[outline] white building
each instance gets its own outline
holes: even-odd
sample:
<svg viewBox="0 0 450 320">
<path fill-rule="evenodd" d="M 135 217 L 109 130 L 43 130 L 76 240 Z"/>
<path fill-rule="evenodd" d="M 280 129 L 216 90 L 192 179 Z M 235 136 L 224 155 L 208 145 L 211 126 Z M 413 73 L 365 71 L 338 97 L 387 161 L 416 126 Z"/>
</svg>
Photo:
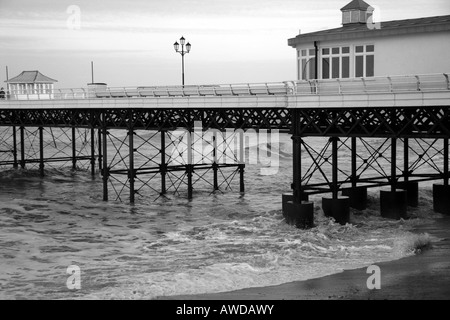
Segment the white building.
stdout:
<svg viewBox="0 0 450 320">
<path fill-rule="evenodd" d="M 46 76 L 42 74 L 38 71 L 23 71 L 21 74 L 5 82 L 7 83 L 8 98 L 14 100 L 21 100 L 49 98 L 53 98 L 53 93 L 54 85 L 57 81 Z"/>
<path fill-rule="evenodd" d="M 450 16 L 442 16 L 414 19 L 382 22 L 375 25 L 372 20 L 374 9 L 368 4 L 361 0 L 354 0 L 342 8 L 342 27 L 333 29 L 299 35 L 294 38 L 288 40 L 288 45 L 297 50 L 297 75 L 299 80 L 371 77 L 378 76 L 411 75 L 450 72 Z"/>
</svg>

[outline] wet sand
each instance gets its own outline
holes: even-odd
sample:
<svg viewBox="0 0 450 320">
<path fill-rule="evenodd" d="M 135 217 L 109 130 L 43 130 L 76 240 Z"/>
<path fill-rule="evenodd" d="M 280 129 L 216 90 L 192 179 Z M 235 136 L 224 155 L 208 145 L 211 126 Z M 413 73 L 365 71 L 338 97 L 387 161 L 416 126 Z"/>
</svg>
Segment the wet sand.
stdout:
<svg viewBox="0 0 450 320">
<path fill-rule="evenodd" d="M 415 232 L 422 233 L 427 233 L 440 239 L 433 241 L 432 248 L 425 250 L 418 254 L 398 260 L 376 264 L 381 270 L 381 290 L 368 290 L 367 285 L 367 280 L 372 275 L 367 273 L 367 268 L 349 270 L 321 278 L 289 283 L 276 286 L 252 288 L 229 292 L 214 294 L 163 297 L 159 299 L 178 300 L 366 300 L 370 299 L 379 300 L 450 300 L 450 217 L 442 217 L 416 228 Z"/>
</svg>

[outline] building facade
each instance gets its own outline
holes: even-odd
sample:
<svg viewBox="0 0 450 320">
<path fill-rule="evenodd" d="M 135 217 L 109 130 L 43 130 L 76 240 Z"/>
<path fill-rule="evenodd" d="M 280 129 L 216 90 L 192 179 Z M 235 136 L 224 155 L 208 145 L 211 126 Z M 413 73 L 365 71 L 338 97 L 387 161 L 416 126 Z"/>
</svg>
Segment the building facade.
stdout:
<svg viewBox="0 0 450 320">
<path fill-rule="evenodd" d="M 370 5 L 361 0 L 354 0 L 341 9 L 342 15 L 342 27 L 305 34 L 300 34 L 293 38 L 288 40 L 288 45 L 296 49 L 297 53 L 297 74 L 298 80 L 324 79 L 339 79 L 380 76 L 413 75 L 450 72 L 450 16 L 443 16 L 373 23 L 372 19 L 374 10 Z"/>
<path fill-rule="evenodd" d="M 58 81 L 48 77 L 44 75 L 38 71 L 24 71 L 19 75 L 6 81 L 7 85 L 7 89 L 8 99 L 17 100 L 39 99 L 42 98 L 53 98 L 54 83 Z"/>
</svg>

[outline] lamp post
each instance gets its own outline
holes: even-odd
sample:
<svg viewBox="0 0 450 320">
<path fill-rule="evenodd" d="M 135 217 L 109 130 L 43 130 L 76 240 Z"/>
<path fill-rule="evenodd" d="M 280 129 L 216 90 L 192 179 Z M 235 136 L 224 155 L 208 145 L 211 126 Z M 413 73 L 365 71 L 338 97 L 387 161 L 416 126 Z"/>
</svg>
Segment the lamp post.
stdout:
<svg viewBox="0 0 450 320">
<path fill-rule="evenodd" d="M 175 51 L 181 54 L 182 58 L 182 85 L 184 86 L 185 83 L 184 78 L 184 55 L 190 52 L 191 48 L 191 44 L 188 42 L 186 45 L 186 41 L 184 37 L 181 37 L 180 39 L 180 43 L 176 42 L 174 44 Z M 180 44 L 181 46 L 181 50 L 179 50 Z"/>
</svg>

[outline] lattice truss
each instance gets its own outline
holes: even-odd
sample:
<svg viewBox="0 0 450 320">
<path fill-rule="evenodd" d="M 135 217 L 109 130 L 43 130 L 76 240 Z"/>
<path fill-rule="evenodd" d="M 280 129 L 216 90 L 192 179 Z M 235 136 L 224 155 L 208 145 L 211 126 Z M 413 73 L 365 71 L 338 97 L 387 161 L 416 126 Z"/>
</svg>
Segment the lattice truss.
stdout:
<svg viewBox="0 0 450 320">
<path fill-rule="evenodd" d="M 14 141 L 13 139 L 14 131 L 12 127 L 0 127 L 0 169 L 10 168 L 14 163 Z"/>
<path fill-rule="evenodd" d="M 352 138 L 338 138 L 338 162 L 337 166 L 338 176 L 338 181 L 337 185 L 339 189 L 350 187 L 354 184 L 369 186 L 382 186 L 390 184 L 394 178 L 398 182 L 404 180 L 406 176 L 409 181 L 422 181 L 433 180 L 444 177 L 444 139 L 397 139 L 395 155 L 395 175 L 392 171 L 393 164 L 392 159 L 392 139 L 378 138 L 358 138 L 352 143 Z M 333 187 L 332 171 L 333 167 L 333 154 L 331 138 L 302 138 L 302 190 L 311 193 L 321 193 L 330 192 Z M 405 146 L 409 152 L 405 154 Z M 352 152 L 355 145 L 357 150 Z"/>
<path fill-rule="evenodd" d="M 146 197 L 150 194 L 155 195 L 155 200 L 172 195 L 184 195 L 190 187 L 194 192 L 222 192 L 226 190 L 235 190 L 237 182 L 235 178 L 238 172 L 240 150 L 234 146 L 239 144 L 238 134 L 228 135 L 223 140 L 221 132 L 206 132 L 198 131 L 190 132 L 186 130 L 164 131 L 134 130 L 131 141 L 129 131 L 115 129 L 108 130 L 106 135 L 107 153 L 103 155 L 106 159 L 108 171 L 108 192 L 112 200 L 125 201 L 130 198 L 132 193 L 137 197 Z"/>
<path fill-rule="evenodd" d="M 22 129 L 9 127 L 2 130 L 0 143 L 2 152 L 0 155 L 0 165 L 14 167 L 14 141 L 17 154 L 16 164 L 21 166 L 26 169 L 34 170 L 39 168 L 41 163 L 44 163 L 45 169 L 59 169 L 69 167 L 79 170 L 86 170 L 90 168 L 92 158 L 97 156 L 92 154 L 92 143 L 96 151 L 98 147 L 98 138 L 95 134 L 92 142 L 91 129 L 79 128 L 54 128 L 52 127 L 42 128 L 42 145 L 40 130 L 38 127 L 31 127 Z"/>
</svg>

